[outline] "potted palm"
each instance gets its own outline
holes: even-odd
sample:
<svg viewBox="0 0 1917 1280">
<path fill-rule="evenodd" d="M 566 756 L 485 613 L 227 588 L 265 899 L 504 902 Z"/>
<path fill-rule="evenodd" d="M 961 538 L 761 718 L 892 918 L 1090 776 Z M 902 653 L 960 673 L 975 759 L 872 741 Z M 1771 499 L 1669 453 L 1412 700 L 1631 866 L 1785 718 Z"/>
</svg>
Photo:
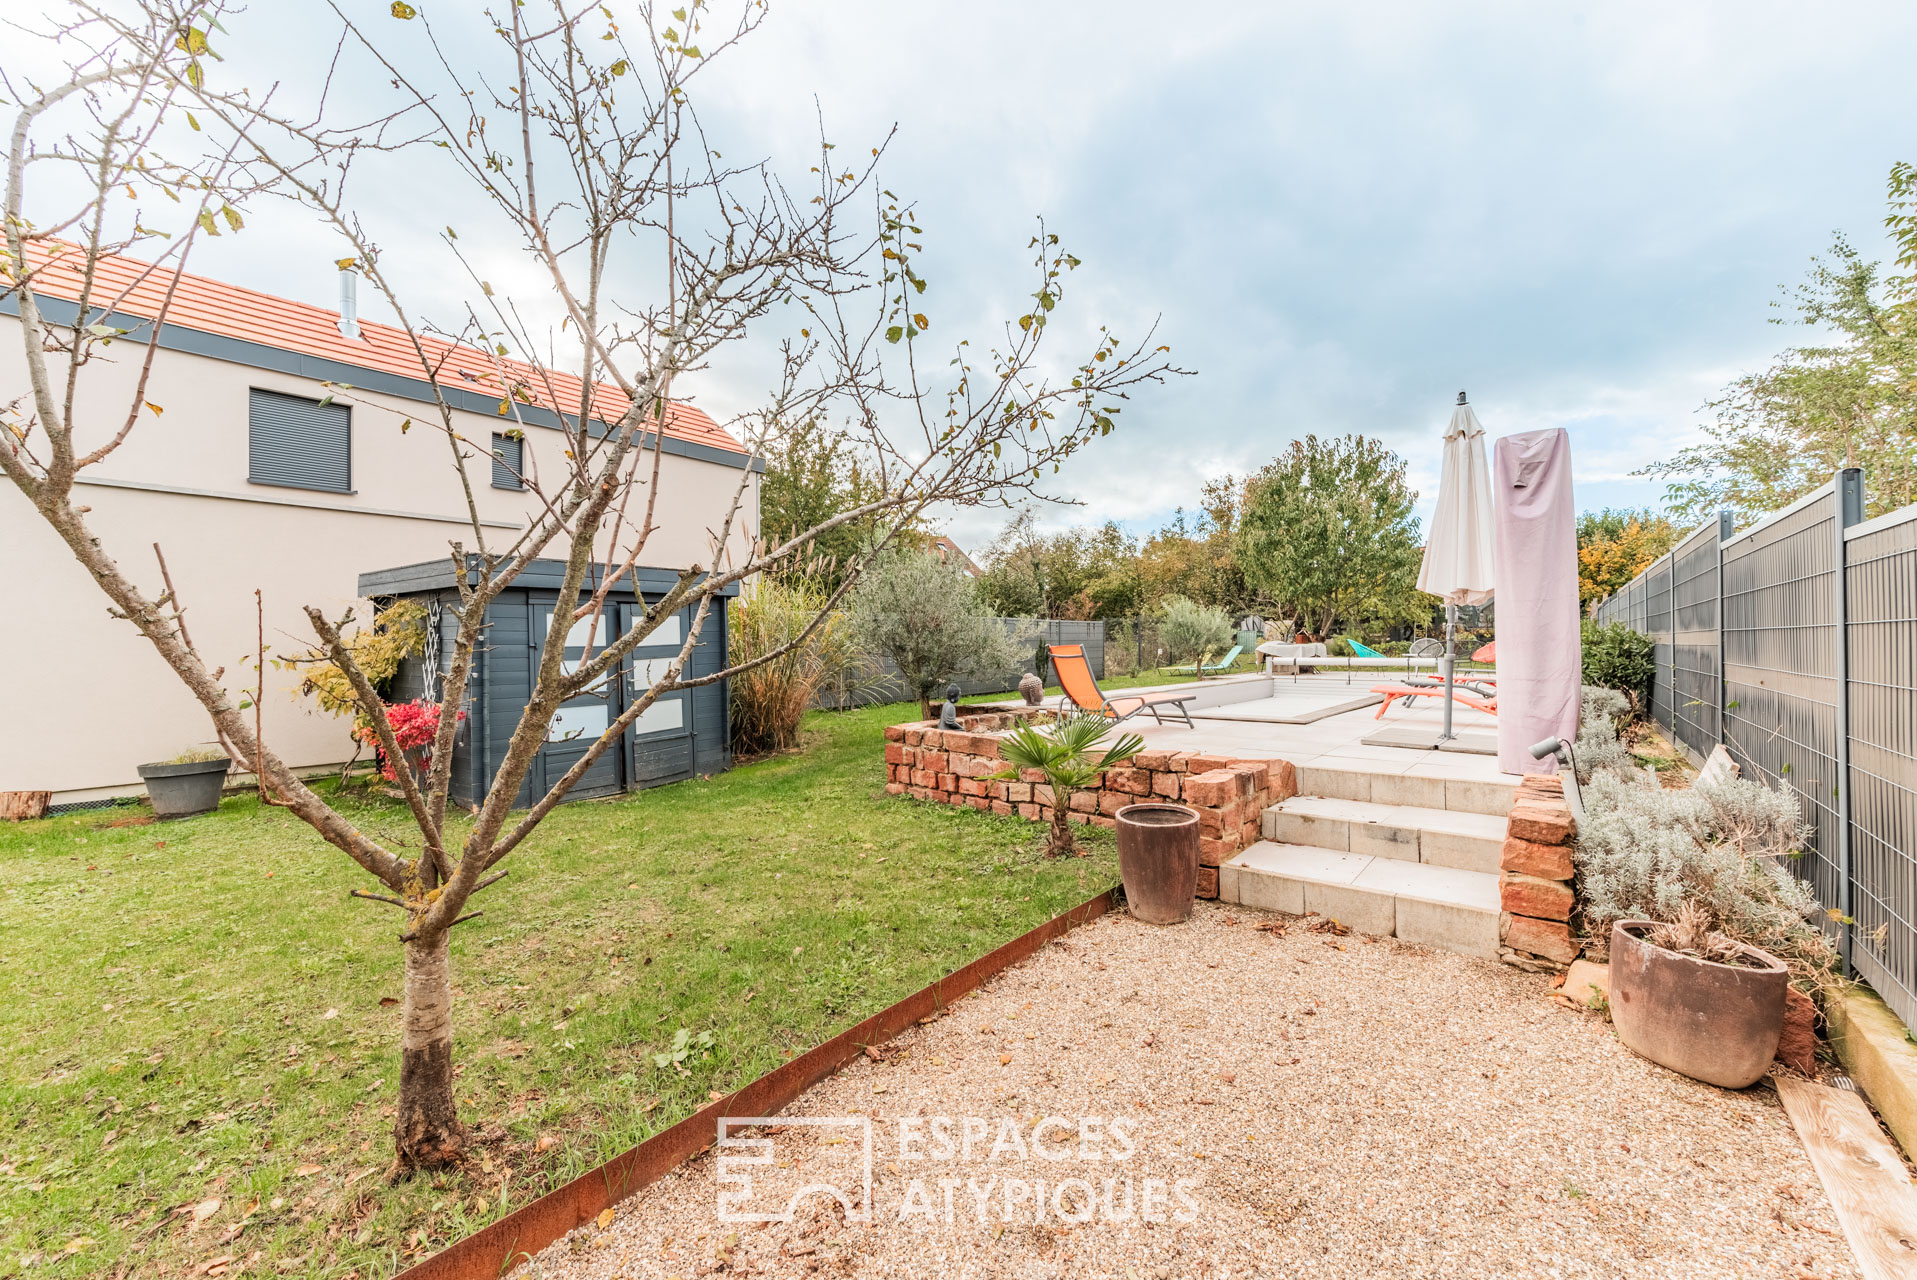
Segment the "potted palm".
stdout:
<svg viewBox="0 0 1917 1280">
<path fill-rule="evenodd" d="M 1009 767 L 993 777 L 999 780 L 1016 780 L 1022 771 L 1031 770 L 1042 774 L 1052 793 L 1051 831 L 1045 849 L 1047 857 L 1078 853 L 1071 828 L 1070 801 L 1074 791 L 1094 785 L 1105 771 L 1128 763 L 1142 751 L 1145 743 L 1137 734 L 1126 734 L 1101 754 L 1094 755 L 1115 722 L 1098 712 L 1075 711 L 1066 713 L 1046 732 L 1024 724 L 1015 728 L 999 743 L 999 756 Z"/>
<path fill-rule="evenodd" d="M 137 771 L 145 784 L 155 815 L 164 818 L 190 817 L 217 809 L 223 785 L 232 760 L 218 749 L 200 749 L 186 752 L 164 762 L 139 766 Z"/>
</svg>

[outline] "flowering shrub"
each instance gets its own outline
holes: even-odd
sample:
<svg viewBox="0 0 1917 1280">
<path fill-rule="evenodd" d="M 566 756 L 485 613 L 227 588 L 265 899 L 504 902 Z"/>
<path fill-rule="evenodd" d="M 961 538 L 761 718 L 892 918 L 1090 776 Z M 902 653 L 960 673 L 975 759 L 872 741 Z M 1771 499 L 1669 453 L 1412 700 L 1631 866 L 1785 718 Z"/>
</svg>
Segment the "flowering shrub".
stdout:
<svg viewBox="0 0 1917 1280">
<path fill-rule="evenodd" d="M 386 705 L 385 716 L 400 750 L 417 773 L 424 773 L 430 766 L 430 747 L 437 733 L 442 715 L 439 704 L 416 700 L 412 702 Z M 374 747 L 378 754 L 381 774 L 389 782 L 398 782 L 395 765 L 380 748 L 376 729 L 370 725 L 358 725 L 353 730 L 354 739 Z M 458 720 L 463 721 L 466 713 L 460 710 Z"/>
</svg>

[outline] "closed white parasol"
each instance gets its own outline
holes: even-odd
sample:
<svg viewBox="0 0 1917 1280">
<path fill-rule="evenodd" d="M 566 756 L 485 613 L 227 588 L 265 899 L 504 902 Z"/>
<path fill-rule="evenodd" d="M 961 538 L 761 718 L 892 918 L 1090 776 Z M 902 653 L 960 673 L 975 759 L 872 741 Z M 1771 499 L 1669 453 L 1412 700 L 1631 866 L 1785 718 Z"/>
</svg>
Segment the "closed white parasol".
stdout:
<svg viewBox="0 0 1917 1280">
<path fill-rule="evenodd" d="M 1441 743 L 1453 739 L 1455 636 L 1458 605 L 1481 605 L 1492 598 L 1495 583 L 1494 560 L 1495 537 L 1490 474 L 1484 442 L 1484 431 L 1462 390 L 1444 436 L 1441 485 L 1417 583 L 1419 589 L 1441 598 L 1446 604 L 1445 653 L 1441 665 L 1446 688 Z"/>
</svg>

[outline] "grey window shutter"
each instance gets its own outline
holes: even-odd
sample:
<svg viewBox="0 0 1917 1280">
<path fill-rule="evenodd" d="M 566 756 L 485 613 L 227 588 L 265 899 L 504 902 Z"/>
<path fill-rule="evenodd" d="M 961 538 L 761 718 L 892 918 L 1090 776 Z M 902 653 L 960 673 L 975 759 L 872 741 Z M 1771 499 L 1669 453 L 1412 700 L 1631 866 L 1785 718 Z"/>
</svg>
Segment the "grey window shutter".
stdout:
<svg viewBox="0 0 1917 1280">
<path fill-rule="evenodd" d="M 500 489 L 523 490 L 523 440 L 499 433 L 492 433 L 492 486 Z"/>
<path fill-rule="evenodd" d="M 253 483 L 344 493 L 351 492 L 350 408 L 341 406 L 254 388 L 250 392 L 249 478 Z"/>
</svg>

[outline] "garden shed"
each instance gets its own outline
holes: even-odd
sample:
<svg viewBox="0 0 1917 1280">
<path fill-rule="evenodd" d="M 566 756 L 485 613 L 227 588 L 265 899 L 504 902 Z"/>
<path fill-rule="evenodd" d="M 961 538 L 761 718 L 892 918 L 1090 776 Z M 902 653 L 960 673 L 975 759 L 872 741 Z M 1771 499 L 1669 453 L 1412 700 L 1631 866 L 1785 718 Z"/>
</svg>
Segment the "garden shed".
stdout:
<svg viewBox="0 0 1917 1280">
<path fill-rule="evenodd" d="M 485 634 L 470 678 L 465 721 L 455 742 L 451 796 L 464 804 L 478 803 L 490 786 L 530 694 L 565 568 L 561 560 L 534 560 L 488 609 Z M 664 695 L 627 730 L 618 749 L 605 752 L 567 798 L 598 797 L 720 772 L 729 767 L 729 706 L 727 681 Z M 562 705 L 515 804 L 525 806 L 563 776 L 614 719 L 647 688 L 648 671 L 662 671 L 681 646 L 692 623 L 696 604 L 667 619 L 621 665 L 618 676 Z M 401 664 L 391 696 L 396 701 L 437 697 L 456 640 L 458 593 L 450 558 L 361 574 L 358 593 L 384 607 L 400 599 L 416 599 L 426 607 L 429 621 L 425 654 Z M 564 657 L 577 662 L 591 639 L 593 653 L 632 626 L 646 606 L 661 599 L 679 579 L 676 570 L 637 568 L 624 574 L 610 595 L 595 638 L 584 621 L 575 625 Z M 690 677 L 722 670 L 727 650 L 727 613 L 715 603 L 684 673 Z M 603 569 L 596 566 L 587 580 L 590 592 Z"/>
</svg>

